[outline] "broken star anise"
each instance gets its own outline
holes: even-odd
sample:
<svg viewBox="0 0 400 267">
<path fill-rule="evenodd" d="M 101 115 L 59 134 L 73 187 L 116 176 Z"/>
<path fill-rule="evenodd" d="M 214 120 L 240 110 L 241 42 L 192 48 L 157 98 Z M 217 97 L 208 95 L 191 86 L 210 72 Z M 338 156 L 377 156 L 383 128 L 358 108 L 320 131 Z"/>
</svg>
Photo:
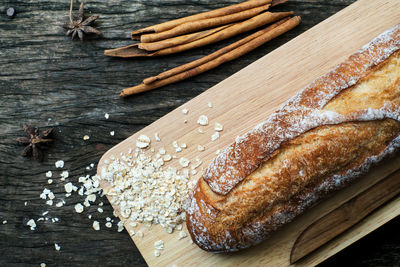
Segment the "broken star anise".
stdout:
<svg viewBox="0 0 400 267">
<path fill-rule="evenodd" d="M 26 146 L 21 154 L 21 155 L 25 157 L 33 155 L 34 159 L 38 161 L 43 161 L 43 154 L 41 150 L 50 142 L 54 140 L 49 138 L 52 132 L 52 129 L 47 129 L 43 131 L 40 131 L 36 128 L 31 127 L 27 125 L 24 125 L 23 128 L 26 136 L 24 137 L 17 138 L 17 142 L 21 144 Z"/>
<path fill-rule="evenodd" d="M 72 19 L 72 15 L 70 13 L 70 22 L 66 23 L 63 23 L 61 26 L 66 29 L 67 29 L 66 36 L 72 34 L 72 41 L 78 34 L 79 40 L 83 41 L 84 34 L 86 34 L 93 33 L 98 35 L 102 33 L 96 29 L 94 28 L 89 25 L 97 19 L 98 19 L 98 16 L 91 16 L 86 19 L 84 19 L 84 1 L 82 0 L 80 6 L 78 13 L 78 18 L 75 20 Z"/>
</svg>

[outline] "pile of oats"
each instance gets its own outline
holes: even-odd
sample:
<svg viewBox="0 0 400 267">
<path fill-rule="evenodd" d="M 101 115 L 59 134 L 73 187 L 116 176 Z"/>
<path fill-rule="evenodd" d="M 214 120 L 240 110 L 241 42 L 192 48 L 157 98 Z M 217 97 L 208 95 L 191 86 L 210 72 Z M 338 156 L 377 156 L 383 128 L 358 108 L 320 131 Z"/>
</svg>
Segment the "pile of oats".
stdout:
<svg viewBox="0 0 400 267">
<path fill-rule="evenodd" d="M 160 224 L 166 232 L 170 233 L 185 220 L 184 206 L 188 197 L 188 192 L 195 185 L 189 179 L 189 169 L 183 169 L 181 173 L 172 167 L 163 168 L 164 163 L 164 159 L 172 160 L 170 155 L 167 159 L 163 147 L 154 157 L 148 156 L 142 148 L 150 145 L 150 139 L 146 136 L 142 135 L 138 138 L 137 149 L 133 152 L 131 149 L 126 155 L 121 155 L 120 159 L 112 156 L 110 159 L 105 161 L 106 167 L 102 168 L 101 179 L 107 180 L 111 186 L 110 190 L 105 193 L 111 197 L 110 199 L 113 205 L 119 206 L 121 215 L 124 219 L 128 219 L 132 222 L 137 222 L 147 224 Z M 190 162 L 182 157 L 179 161 L 183 167 L 188 167 Z"/>
</svg>

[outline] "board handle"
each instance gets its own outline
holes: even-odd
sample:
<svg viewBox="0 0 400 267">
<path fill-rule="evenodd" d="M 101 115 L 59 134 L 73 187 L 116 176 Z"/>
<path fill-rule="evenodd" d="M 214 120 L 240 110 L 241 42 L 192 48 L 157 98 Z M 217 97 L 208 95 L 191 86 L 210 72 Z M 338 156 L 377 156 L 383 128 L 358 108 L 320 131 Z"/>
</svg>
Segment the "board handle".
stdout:
<svg viewBox="0 0 400 267">
<path fill-rule="evenodd" d="M 351 227 L 363 219 L 382 205 L 400 193 L 400 171 L 399 169 L 382 180 L 340 206 L 311 224 L 299 235 L 292 248 L 290 258 L 290 263 L 293 264 Z"/>
</svg>

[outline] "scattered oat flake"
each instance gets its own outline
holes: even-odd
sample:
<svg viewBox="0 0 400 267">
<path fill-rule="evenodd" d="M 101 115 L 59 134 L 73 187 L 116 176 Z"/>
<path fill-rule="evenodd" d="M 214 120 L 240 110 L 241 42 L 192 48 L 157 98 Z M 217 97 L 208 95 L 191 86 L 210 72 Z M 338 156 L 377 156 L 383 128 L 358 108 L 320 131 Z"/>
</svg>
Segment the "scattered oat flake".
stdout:
<svg viewBox="0 0 400 267">
<path fill-rule="evenodd" d="M 87 135 L 85 135 L 84 137 L 83 135 L 83 140 L 89 140 L 91 138 Z"/>
<path fill-rule="evenodd" d="M 111 228 L 112 227 L 112 223 L 110 222 L 106 222 L 105 225 L 107 228 Z"/>
<path fill-rule="evenodd" d="M 185 125 L 188 121 L 186 118 L 184 121 L 184 123 Z"/>
<path fill-rule="evenodd" d="M 55 162 L 55 167 L 58 168 L 63 168 L 64 166 L 64 161 L 63 160 L 59 160 Z"/>
<path fill-rule="evenodd" d="M 2 224 L 7 224 L 8 221 L 7 220 L 3 220 Z"/>
<path fill-rule="evenodd" d="M 154 250 L 154 255 L 155 257 L 159 257 L 160 255 L 160 251 L 158 250 Z"/>
<path fill-rule="evenodd" d="M 179 164 L 183 167 L 188 167 L 190 163 L 191 162 L 187 159 L 183 157 L 182 156 L 179 160 Z"/>
<path fill-rule="evenodd" d="M 143 232 L 142 231 L 138 231 L 136 234 L 136 236 L 140 237 L 138 238 L 143 238 L 144 236 Z"/>
<path fill-rule="evenodd" d="M 214 105 L 210 102 L 207 103 L 209 104 L 207 104 L 209 108 L 212 108 L 213 106 Z"/>
<path fill-rule="evenodd" d="M 183 239 L 183 238 L 187 237 L 187 236 L 186 232 L 182 231 L 180 232 L 179 233 L 179 240 Z"/>
<path fill-rule="evenodd" d="M 50 189 L 44 188 L 41 194 L 40 195 L 41 200 L 42 199 L 46 199 L 48 194 L 52 191 L 48 190 Z"/>
<path fill-rule="evenodd" d="M 104 115 L 105 119 L 109 119 L 109 114 L 108 113 L 104 113 L 106 114 Z"/>
<path fill-rule="evenodd" d="M 119 221 L 117 225 L 118 227 L 117 231 L 120 232 L 124 230 L 124 226 L 122 221 Z"/>
<path fill-rule="evenodd" d="M 215 154 L 217 155 L 220 154 L 220 150 L 218 150 L 220 149 L 216 150 Z"/>
<path fill-rule="evenodd" d="M 205 149 L 205 147 L 201 145 L 198 145 L 198 151 L 204 151 Z"/>
<path fill-rule="evenodd" d="M 53 204 L 53 200 L 49 200 L 45 202 L 47 203 L 46 204 L 50 206 L 54 205 Z"/>
<path fill-rule="evenodd" d="M 192 169 L 194 169 L 198 167 L 202 164 L 202 162 L 199 157 L 196 157 L 195 159 L 195 163 L 192 165 Z"/>
<path fill-rule="evenodd" d="M 137 138 L 136 145 L 139 148 L 145 148 L 149 146 L 150 142 L 151 142 L 149 137 L 145 135 L 141 134 L 143 135 L 141 135 Z"/>
<path fill-rule="evenodd" d="M 30 219 L 27 223 L 28 226 L 30 226 L 30 228 L 32 231 L 35 230 L 36 224 L 34 220 L 32 219 Z"/>
<path fill-rule="evenodd" d="M 115 134 L 115 131 L 111 131 L 110 134 L 112 136 L 116 135 Z"/>
<path fill-rule="evenodd" d="M 60 246 L 56 243 L 55 242 L 54 246 L 57 251 L 59 251 L 61 248 L 61 246 Z"/>
<path fill-rule="evenodd" d="M 53 182 L 53 180 L 52 179 L 48 179 L 48 184 L 52 184 Z"/>
<path fill-rule="evenodd" d="M 61 178 L 65 178 L 64 179 L 69 177 L 69 172 L 67 171 L 63 171 L 61 174 Z"/>
<path fill-rule="evenodd" d="M 87 201 L 94 202 L 95 202 L 96 198 L 96 195 L 95 194 L 91 194 L 86 197 Z"/>
<path fill-rule="evenodd" d="M 64 185 L 65 190 L 67 193 L 71 193 L 73 189 L 73 184 L 70 182 Z"/>
<path fill-rule="evenodd" d="M 208 124 L 208 117 L 204 115 L 201 115 L 198 119 L 197 123 L 203 126 L 209 125 Z"/>
<path fill-rule="evenodd" d="M 188 108 L 187 110 L 186 108 L 182 110 L 182 113 L 186 115 L 187 115 L 189 111 L 188 112 Z"/>
<path fill-rule="evenodd" d="M 61 207 L 65 204 L 63 203 L 65 202 L 61 201 L 57 203 L 56 206 L 57 207 Z"/>
<path fill-rule="evenodd" d="M 198 132 L 202 134 L 204 134 L 204 133 L 203 129 L 199 128 L 198 127 Z"/>
<path fill-rule="evenodd" d="M 164 242 L 161 240 L 159 240 L 154 243 L 154 248 L 158 250 L 163 250 L 164 248 Z"/>
<path fill-rule="evenodd" d="M 46 177 L 50 178 L 51 176 L 52 178 L 52 171 L 48 171 L 47 173 L 46 171 Z"/>
<path fill-rule="evenodd" d="M 217 122 L 216 121 L 214 128 L 214 130 L 220 132 L 218 131 L 223 131 L 223 125 Z"/>
<path fill-rule="evenodd" d="M 174 148 L 179 149 L 180 147 L 177 141 L 173 141 L 172 144 Z"/>
<path fill-rule="evenodd" d="M 162 141 L 161 140 L 159 136 L 159 134 L 157 131 L 155 134 L 155 140 L 158 142 Z"/>
<path fill-rule="evenodd" d="M 40 267 L 46 267 L 46 263 L 42 263 L 41 262 Z"/>
<path fill-rule="evenodd" d="M 129 230 L 129 232 L 130 236 L 134 236 L 135 235 L 135 231 L 133 230 Z"/>
<path fill-rule="evenodd" d="M 103 209 L 99 207 L 98 209 L 97 209 L 99 213 L 103 213 Z"/>
<path fill-rule="evenodd" d="M 93 224 L 93 229 L 97 231 L 101 230 L 100 229 L 100 223 L 98 221 L 94 221 Z"/>
<path fill-rule="evenodd" d="M 182 143 L 180 146 L 181 148 L 185 148 L 186 149 L 187 148 L 187 144 L 186 143 Z"/>
<path fill-rule="evenodd" d="M 24 206 L 27 206 L 28 204 L 28 202 L 26 200 L 24 203 Z"/>
<path fill-rule="evenodd" d="M 75 211 L 78 213 L 82 213 L 84 209 L 83 205 L 79 203 L 75 205 Z"/>
<path fill-rule="evenodd" d="M 211 137 L 211 139 L 212 141 L 216 141 L 219 137 L 219 132 L 215 132 Z"/>
</svg>

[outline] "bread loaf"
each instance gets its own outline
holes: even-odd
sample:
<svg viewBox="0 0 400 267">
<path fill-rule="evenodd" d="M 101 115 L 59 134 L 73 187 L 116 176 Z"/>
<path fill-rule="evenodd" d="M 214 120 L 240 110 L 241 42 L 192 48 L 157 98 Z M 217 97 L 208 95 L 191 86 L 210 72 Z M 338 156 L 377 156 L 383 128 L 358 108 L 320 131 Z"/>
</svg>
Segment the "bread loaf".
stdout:
<svg viewBox="0 0 400 267">
<path fill-rule="evenodd" d="M 270 233 L 288 222 L 331 193 L 345 186 L 365 172 L 372 166 L 398 150 L 400 143 L 400 24 L 377 37 L 359 51 L 329 72 L 307 86 L 266 120 L 247 133 L 239 137 L 212 161 L 190 195 L 187 210 L 187 226 L 193 240 L 202 249 L 214 252 L 236 251 L 256 244 L 267 238 Z"/>
</svg>

